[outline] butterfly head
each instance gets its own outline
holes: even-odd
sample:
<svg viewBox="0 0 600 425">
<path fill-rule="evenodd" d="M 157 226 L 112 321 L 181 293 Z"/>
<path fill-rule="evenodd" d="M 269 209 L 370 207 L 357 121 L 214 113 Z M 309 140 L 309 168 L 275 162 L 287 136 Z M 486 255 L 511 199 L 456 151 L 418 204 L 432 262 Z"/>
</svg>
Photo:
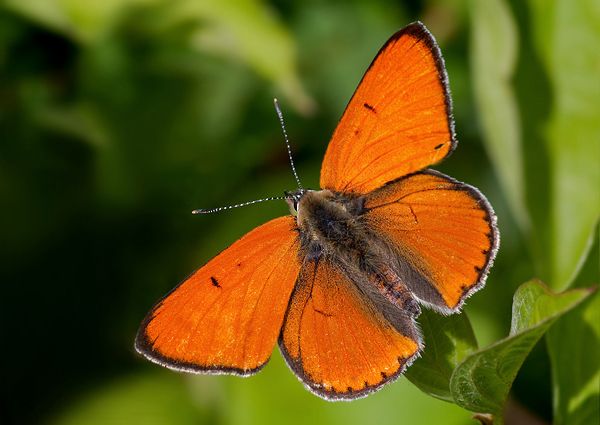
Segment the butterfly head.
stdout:
<svg viewBox="0 0 600 425">
<path fill-rule="evenodd" d="M 284 191 L 285 199 L 289 206 L 290 212 L 293 216 L 297 216 L 298 212 L 299 204 L 302 197 L 308 192 L 312 192 L 312 190 L 308 190 L 300 188 L 294 191 Z"/>
</svg>

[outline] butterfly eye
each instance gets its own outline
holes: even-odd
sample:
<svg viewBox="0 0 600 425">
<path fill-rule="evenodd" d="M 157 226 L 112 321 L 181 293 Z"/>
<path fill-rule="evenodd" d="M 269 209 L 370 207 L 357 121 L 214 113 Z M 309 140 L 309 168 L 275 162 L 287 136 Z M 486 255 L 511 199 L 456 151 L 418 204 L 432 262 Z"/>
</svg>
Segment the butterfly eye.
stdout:
<svg viewBox="0 0 600 425">
<path fill-rule="evenodd" d="M 287 198 L 286 201 L 287 202 L 289 206 L 290 212 L 293 216 L 298 216 L 297 203 L 294 199 Z"/>
<path fill-rule="evenodd" d="M 290 208 L 290 213 L 294 216 L 298 216 L 298 208 L 300 200 L 304 197 L 307 192 L 312 192 L 309 188 L 308 190 L 302 189 L 298 189 L 293 192 L 289 191 L 285 191 L 285 198 Z"/>
<path fill-rule="evenodd" d="M 288 191 L 286 190 L 284 193 L 286 197 L 286 202 L 287 202 L 289 206 L 290 212 L 293 216 L 297 216 L 298 214 L 298 202 L 301 196 L 302 195 L 298 193 L 298 191 L 294 192 Z"/>
</svg>

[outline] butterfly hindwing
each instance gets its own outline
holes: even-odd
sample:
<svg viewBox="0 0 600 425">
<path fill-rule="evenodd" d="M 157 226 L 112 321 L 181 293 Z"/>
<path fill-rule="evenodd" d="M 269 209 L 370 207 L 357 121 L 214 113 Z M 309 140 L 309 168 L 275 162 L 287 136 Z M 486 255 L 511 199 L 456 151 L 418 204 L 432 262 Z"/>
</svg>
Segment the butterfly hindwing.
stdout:
<svg viewBox="0 0 600 425">
<path fill-rule="evenodd" d="M 352 281 L 350 275 L 332 259 L 323 256 L 306 260 L 292 296 L 279 341 L 280 348 L 290 368 L 313 393 L 330 400 L 353 399 L 365 396 L 397 378 L 417 356 L 421 346 L 421 337 L 413 321 L 400 310 L 382 298 L 368 281 L 358 285 Z"/>
<path fill-rule="evenodd" d="M 246 376 L 258 372 L 268 360 L 278 337 L 293 287 L 300 270 L 298 233 L 293 216 L 286 216 L 271 221 L 253 230 L 237 241 L 195 272 L 156 304 L 141 324 L 136 340 L 136 349 L 153 361 L 174 369 L 202 373 L 226 373 Z"/>
<path fill-rule="evenodd" d="M 485 198 L 477 189 L 432 170 L 426 170 L 394 181 L 366 195 L 364 219 L 371 230 L 378 238 L 385 241 L 397 255 L 398 261 L 395 268 L 401 276 L 409 271 L 413 273 L 412 278 L 403 280 L 416 297 L 440 311 L 447 314 L 457 312 L 466 298 L 483 286 L 497 250 L 499 239 L 494 212 Z"/>
<path fill-rule="evenodd" d="M 440 161 L 451 153 L 456 145 L 453 130 L 453 119 L 451 115 L 451 101 L 443 59 L 433 37 L 421 23 L 417 22 L 407 26 L 393 35 L 382 48 L 367 71 L 347 107 L 330 141 L 321 169 L 321 188 L 344 192 L 367 193 L 394 179 L 417 171 Z"/>
</svg>

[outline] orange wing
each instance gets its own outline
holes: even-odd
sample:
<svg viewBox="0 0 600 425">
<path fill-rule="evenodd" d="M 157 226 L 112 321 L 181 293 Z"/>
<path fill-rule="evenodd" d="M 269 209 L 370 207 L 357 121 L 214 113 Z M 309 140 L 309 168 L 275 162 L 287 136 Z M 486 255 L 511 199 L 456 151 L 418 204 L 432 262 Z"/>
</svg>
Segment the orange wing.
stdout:
<svg viewBox="0 0 600 425">
<path fill-rule="evenodd" d="M 226 373 L 246 376 L 257 373 L 269 359 L 278 337 L 293 288 L 299 274 L 301 261 L 298 256 L 300 247 L 296 224 L 293 216 L 286 216 L 271 221 L 251 231 L 190 276 L 155 305 L 141 324 L 136 340 L 136 349 L 152 361 L 173 369 L 201 373 Z"/>
<path fill-rule="evenodd" d="M 367 71 L 347 107 L 329 144 L 322 166 L 320 188 L 344 192 L 367 193 L 392 180 L 422 169 L 438 162 L 450 154 L 456 145 L 447 78 L 442 57 L 433 37 L 421 23 L 417 22 L 407 26 L 392 36 L 379 52 Z"/>
<path fill-rule="evenodd" d="M 477 189 L 432 170 L 427 170 L 394 181 L 373 192 L 366 195 L 364 216 L 366 224 L 375 235 L 386 243 L 398 257 L 398 264 L 391 265 L 416 297 L 445 314 L 457 312 L 467 297 L 482 287 L 497 251 L 499 239 L 494 212 L 485 198 Z"/>
<path fill-rule="evenodd" d="M 417 356 L 421 346 L 421 337 L 412 320 L 385 299 L 370 282 L 353 283 L 341 267 L 324 258 L 313 261 L 306 261 L 303 267 L 291 300 L 279 342 L 281 351 L 291 369 L 307 387 L 310 391 L 323 398 L 331 400 L 361 398 L 377 390 L 396 379 Z"/>
</svg>

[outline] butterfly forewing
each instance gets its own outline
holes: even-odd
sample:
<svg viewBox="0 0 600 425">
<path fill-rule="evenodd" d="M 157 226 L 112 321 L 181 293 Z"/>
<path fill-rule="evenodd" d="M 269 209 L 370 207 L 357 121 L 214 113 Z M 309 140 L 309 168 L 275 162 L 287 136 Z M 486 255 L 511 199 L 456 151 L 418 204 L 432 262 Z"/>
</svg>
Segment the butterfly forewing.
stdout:
<svg viewBox="0 0 600 425">
<path fill-rule="evenodd" d="M 445 313 L 457 312 L 465 298 L 483 286 L 486 276 L 495 256 L 498 244 L 498 237 L 493 210 L 483 195 L 474 188 L 434 171 L 428 170 L 396 180 L 365 196 L 365 220 L 372 232 L 387 243 L 397 254 L 399 260 L 398 269 L 410 268 L 418 272 L 417 278 L 408 279 L 404 282 L 418 298 Z"/>
<path fill-rule="evenodd" d="M 367 71 L 346 109 L 330 141 L 321 169 L 321 188 L 344 192 L 367 193 L 390 181 L 438 162 L 447 156 L 455 148 L 451 103 L 443 60 L 434 39 L 421 23 L 413 23 L 396 33 L 382 48 Z"/>
<path fill-rule="evenodd" d="M 267 361 L 277 340 L 291 293 L 300 270 L 298 233 L 293 216 L 286 216 L 271 221 L 251 231 L 190 276 L 154 306 L 141 325 L 136 341 L 137 350 L 153 361 L 174 369 L 196 372 L 227 373 L 245 375 L 256 373 Z"/>
</svg>

